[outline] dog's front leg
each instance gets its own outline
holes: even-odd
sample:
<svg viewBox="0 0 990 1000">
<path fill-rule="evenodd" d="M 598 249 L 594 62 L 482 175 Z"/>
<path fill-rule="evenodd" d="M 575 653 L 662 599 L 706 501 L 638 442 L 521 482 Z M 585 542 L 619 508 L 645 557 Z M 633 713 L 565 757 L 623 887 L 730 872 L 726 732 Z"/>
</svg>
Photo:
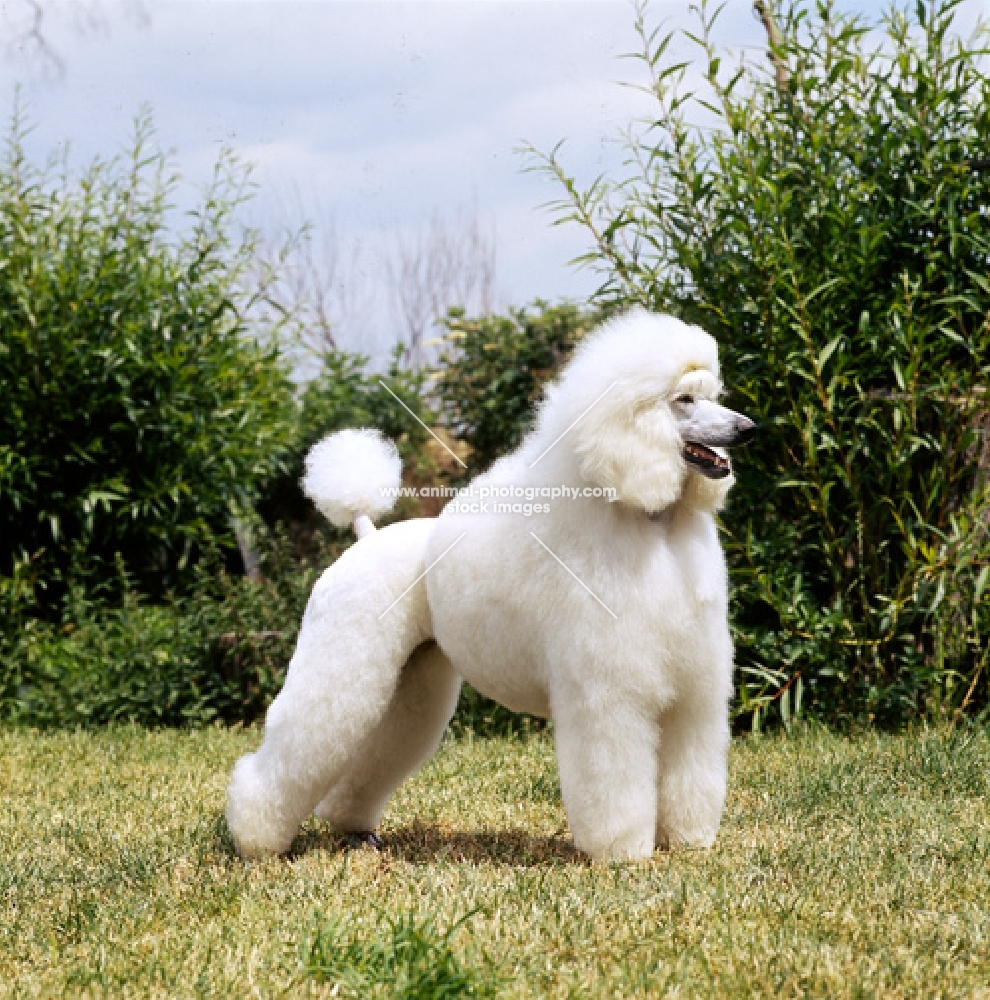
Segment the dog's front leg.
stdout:
<svg viewBox="0 0 990 1000">
<path fill-rule="evenodd" d="M 650 857 L 653 853 L 657 811 L 657 727 L 655 721 L 648 721 L 635 701 L 584 691 L 576 685 L 554 697 L 553 720 L 562 796 L 576 847 L 597 860 L 632 860 Z"/>
<path fill-rule="evenodd" d="M 729 695 L 722 693 L 717 695 L 688 698 L 668 709 L 660 719 L 660 769 L 658 789 L 658 812 L 657 843 L 665 847 L 708 847 L 713 844 L 718 830 L 726 794 L 729 733 L 727 702 Z"/>
</svg>

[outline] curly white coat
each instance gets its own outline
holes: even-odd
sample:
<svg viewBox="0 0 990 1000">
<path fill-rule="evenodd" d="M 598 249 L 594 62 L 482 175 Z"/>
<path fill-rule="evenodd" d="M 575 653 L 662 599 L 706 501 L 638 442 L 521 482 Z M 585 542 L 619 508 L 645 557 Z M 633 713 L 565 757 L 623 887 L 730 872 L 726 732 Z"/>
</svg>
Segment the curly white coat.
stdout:
<svg viewBox="0 0 990 1000">
<path fill-rule="evenodd" d="M 753 430 L 751 422 L 714 402 L 720 387 L 716 344 L 705 332 L 672 318 L 636 311 L 615 319 L 587 338 L 548 393 L 534 429 L 518 450 L 473 481 L 474 495 L 449 504 L 439 518 L 402 522 L 366 535 L 325 572 L 312 593 L 284 688 L 268 712 L 263 744 L 237 763 L 228 792 L 227 820 L 239 852 L 250 857 L 287 850 L 302 820 L 313 811 L 342 831 L 372 831 L 396 786 L 434 752 L 453 711 L 462 679 L 512 709 L 552 719 L 562 795 L 576 846 L 596 858 L 643 858 L 660 846 L 713 844 L 725 798 L 732 649 L 727 621 L 727 577 L 714 516 L 732 482 L 722 448 Z M 349 471 L 347 496 L 314 496 L 337 517 L 342 503 L 356 519 L 372 512 L 366 499 L 392 452 L 356 456 L 350 439 L 347 454 L 372 472 L 358 487 Z M 532 491 L 564 486 L 613 491 L 613 501 L 597 496 L 550 500 Z M 685 443 L 703 444 L 722 469 L 707 473 L 686 458 Z M 493 504 L 548 504 L 546 513 L 497 512 Z M 494 489 L 522 491 L 523 496 L 481 497 Z M 320 479 L 319 462 L 310 460 L 310 480 Z M 368 437 L 367 448 L 388 448 Z"/>
</svg>

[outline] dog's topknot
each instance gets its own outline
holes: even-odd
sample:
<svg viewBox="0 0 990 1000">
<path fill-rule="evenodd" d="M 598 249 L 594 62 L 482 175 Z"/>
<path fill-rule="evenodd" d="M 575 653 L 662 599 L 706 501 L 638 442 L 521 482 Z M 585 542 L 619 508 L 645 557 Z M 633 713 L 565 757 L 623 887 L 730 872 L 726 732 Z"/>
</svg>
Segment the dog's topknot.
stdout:
<svg viewBox="0 0 990 1000">
<path fill-rule="evenodd" d="M 375 519 L 393 508 L 401 480 L 401 460 L 394 443 L 372 429 L 348 429 L 330 435 L 312 447 L 305 458 L 305 473 L 301 481 L 302 490 L 335 527 L 344 528 L 362 516 Z"/>
</svg>

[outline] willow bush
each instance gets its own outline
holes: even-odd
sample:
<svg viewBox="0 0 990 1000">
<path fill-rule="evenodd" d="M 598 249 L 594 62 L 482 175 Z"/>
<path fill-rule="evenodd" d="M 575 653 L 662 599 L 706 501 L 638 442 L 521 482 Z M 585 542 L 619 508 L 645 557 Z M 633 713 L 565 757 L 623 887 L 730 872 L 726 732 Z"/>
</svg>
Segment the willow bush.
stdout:
<svg viewBox="0 0 990 1000">
<path fill-rule="evenodd" d="M 186 594 L 172 594 L 152 603 L 125 578 L 117 583 L 113 601 L 74 580 L 60 605 L 58 621 L 36 615 L 23 602 L 9 601 L 0 590 L 0 608 L 5 620 L 0 642 L 0 722 L 39 727 L 90 726 L 127 721 L 149 726 L 197 726 L 216 722 L 249 723 L 262 715 L 282 686 L 308 596 L 322 566 L 340 554 L 341 546 L 332 543 L 320 551 L 312 564 L 300 564 L 284 536 L 265 537 L 259 555 L 261 580 L 226 571 L 215 559 L 201 559 L 192 570 L 192 583 Z"/>
<path fill-rule="evenodd" d="M 758 727 L 770 713 L 785 720 L 805 709 L 825 717 L 899 722 L 924 713 L 986 709 L 990 614 L 988 516 L 985 437 L 990 345 L 990 88 L 987 30 L 965 42 L 954 30 L 956 0 L 936 0 L 890 11 L 876 24 L 842 14 L 830 0 L 813 5 L 798 0 L 773 9 L 757 4 L 770 38 L 768 57 L 733 58 L 715 43 L 718 13 L 702 3 L 697 30 L 685 35 L 699 58 L 689 63 L 674 61 L 678 35 L 651 26 L 645 7 L 638 8 L 637 25 L 654 104 L 653 119 L 628 133 L 630 171 L 584 187 L 567 173 L 556 150 L 539 161 L 565 188 L 557 213 L 586 227 L 592 246 L 584 261 L 601 272 L 600 301 L 613 308 L 635 303 L 675 313 L 708 328 L 720 343 L 729 403 L 759 421 L 762 433 L 736 458 L 740 477 L 724 521 L 734 591 L 733 608 L 741 714 Z M 703 83 L 692 90 L 687 69 L 700 64 Z"/>
<path fill-rule="evenodd" d="M 75 174 L 63 165 L 35 166 L 25 153 L 23 124 L 15 118 L 0 160 L 0 417 L 0 588 L 25 593 L 41 607 L 55 607 L 75 581 L 94 589 L 121 579 L 118 563 L 138 590 L 154 598 L 191 583 L 194 565 L 203 554 L 234 550 L 230 520 L 279 466 L 292 435 L 295 410 L 289 374 L 274 331 L 251 320 L 256 298 L 264 289 L 255 241 L 239 232 L 232 217 L 245 192 L 245 173 L 226 155 L 219 160 L 213 182 L 191 212 L 180 217 L 173 206 L 178 180 L 156 146 L 149 122 L 139 121 L 130 153 Z"/>
</svg>

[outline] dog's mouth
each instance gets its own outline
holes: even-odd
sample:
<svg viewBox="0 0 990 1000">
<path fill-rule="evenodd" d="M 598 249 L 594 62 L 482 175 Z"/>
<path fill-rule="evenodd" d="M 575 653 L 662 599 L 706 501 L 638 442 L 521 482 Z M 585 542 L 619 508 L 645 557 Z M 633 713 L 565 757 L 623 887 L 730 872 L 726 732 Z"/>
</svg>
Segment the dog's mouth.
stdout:
<svg viewBox="0 0 990 1000">
<path fill-rule="evenodd" d="M 684 459 L 692 465 L 707 478 L 718 479 L 728 476 L 731 472 L 731 465 L 729 459 L 717 453 L 704 445 L 694 442 L 685 442 L 682 453 Z"/>
</svg>

